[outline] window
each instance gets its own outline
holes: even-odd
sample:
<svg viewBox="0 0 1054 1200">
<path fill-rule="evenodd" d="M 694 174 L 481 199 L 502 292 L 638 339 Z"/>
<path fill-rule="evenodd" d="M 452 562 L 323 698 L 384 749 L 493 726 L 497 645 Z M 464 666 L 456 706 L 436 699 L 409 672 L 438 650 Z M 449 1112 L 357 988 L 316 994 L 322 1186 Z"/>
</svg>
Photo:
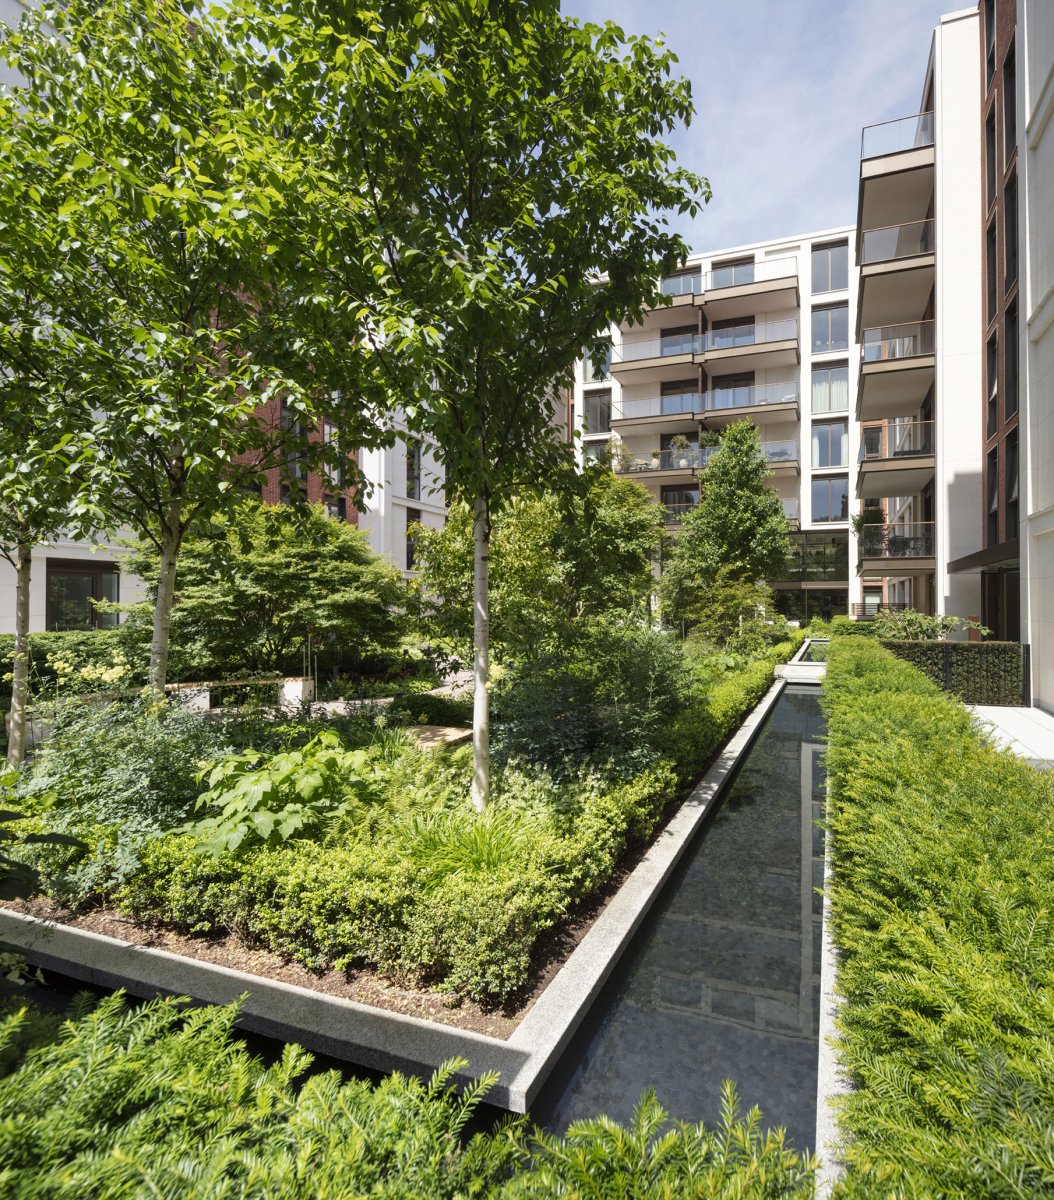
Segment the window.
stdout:
<svg viewBox="0 0 1054 1200">
<path fill-rule="evenodd" d="M 718 289 L 755 282 L 755 261 L 751 258 L 713 264 L 709 285 L 711 289 Z"/>
<path fill-rule="evenodd" d="M 666 510 L 669 520 L 680 520 L 686 512 L 698 505 L 699 501 L 699 487 L 676 488 L 670 487 L 661 488 L 660 503 Z"/>
<path fill-rule="evenodd" d="M 848 521 L 848 478 L 844 476 L 828 478 L 814 479 L 812 483 L 812 518 L 815 523 L 842 521 Z"/>
<path fill-rule="evenodd" d="M 996 286 L 997 264 L 997 247 L 995 222 L 988 227 L 986 238 L 986 279 L 987 319 L 990 320 L 995 316 L 997 308 L 997 290 Z"/>
<path fill-rule="evenodd" d="M 671 445 L 674 438 L 684 438 L 688 443 L 688 449 L 692 451 L 698 451 L 699 447 L 699 436 L 698 431 L 688 434 L 675 434 L 665 433 L 660 435 L 660 447 L 663 452 L 671 451 L 677 449 Z M 695 465 L 694 458 L 691 465 Z"/>
<path fill-rule="evenodd" d="M 996 121 L 995 104 L 994 102 L 987 118 L 985 126 L 986 203 L 989 207 L 995 198 L 997 179 L 996 141 Z"/>
<path fill-rule="evenodd" d="M 753 344 L 755 340 L 755 326 L 754 317 L 733 318 L 715 321 L 711 328 L 711 348 L 718 349 Z"/>
<path fill-rule="evenodd" d="M 411 499 L 421 499 L 421 476 L 422 446 L 419 439 L 409 439 L 406 443 L 405 455 L 406 473 L 406 498 Z"/>
<path fill-rule="evenodd" d="M 1006 476 L 1005 481 L 1006 512 L 1005 523 L 1005 538 L 1009 540 L 1019 535 L 1019 509 L 1018 505 L 1019 490 L 1018 434 L 1016 430 L 1007 435 L 1005 443 L 1006 450 L 1005 469 Z"/>
<path fill-rule="evenodd" d="M 986 460 L 987 484 L 987 538 L 989 546 L 998 543 L 999 494 L 998 477 L 998 447 L 994 447 L 989 453 Z"/>
<path fill-rule="evenodd" d="M 1011 290 L 1018 277 L 1018 230 L 1017 185 L 1016 176 L 1008 181 L 1004 193 L 1004 260 L 1005 264 L 1004 293 Z"/>
<path fill-rule="evenodd" d="M 1018 412 L 1018 360 L 1019 356 L 1018 333 L 1018 306 L 1016 297 L 1007 308 L 1004 317 L 1004 421 Z"/>
<path fill-rule="evenodd" d="M 749 404 L 756 377 L 753 372 L 714 377 L 711 382 L 711 390 L 710 407 L 714 409 L 728 409 Z"/>
<path fill-rule="evenodd" d="M 412 527 L 421 522 L 421 511 L 415 508 L 406 508 L 405 562 L 405 568 L 408 572 L 414 569 L 416 557 L 416 541 L 412 533 Z"/>
<path fill-rule="evenodd" d="M 328 516 L 345 523 L 347 519 L 347 503 L 345 498 L 326 494 L 323 499 L 323 503 Z"/>
<path fill-rule="evenodd" d="M 111 562 L 77 561 L 50 559 L 46 560 L 46 618 L 48 630 L 85 630 L 116 627 L 118 614 L 97 612 L 92 601 L 117 602 L 119 597 L 119 577 L 116 565 Z"/>
<path fill-rule="evenodd" d="M 848 306 L 844 304 L 815 308 L 812 313 L 812 353 L 822 353 L 848 349 Z"/>
<path fill-rule="evenodd" d="M 995 71 L 995 0 L 984 0 L 984 26 L 986 69 L 986 87 L 991 84 Z"/>
<path fill-rule="evenodd" d="M 587 390 L 583 396 L 583 423 L 585 431 L 590 434 L 610 433 L 612 393 L 611 389 Z"/>
<path fill-rule="evenodd" d="M 821 582 L 836 582 L 847 581 L 849 577 L 848 533 L 796 532 L 788 535 L 791 547 L 782 581 Z"/>
<path fill-rule="evenodd" d="M 821 469 L 848 466 L 848 424 L 845 420 L 812 425 L 812 465 L 814 469 Z"/>
<path fill-rule="evenodd" d="M 610 377 L 610 372 L 612 356 L 612 346 L 606 345 L 603 359 L 599 366 L 595 366 L 588 351 L 584 363 L 584 382 L 607 381 Z"/>
<path fill-rule="evenodd" d="M 698 396 L 698 386 L 695 380 L 684 380 L 673 382 L 661 383 L 661 399 L 660 406 L 662 415 L 668 415 L 694 412 L 697 406 Z"/>
<path fill-rule="evenodd" d="M 684 326 L 661 331 L 660 352 L 662 356 L 681 354 L 691 354 L 695 348 L 696 328 L 692 326 Z"/>
<path fill-rule="evenodd" d="M 325 464 L 324 472 L 331 485 L 336 488 L 342 488 L 346 486 L 346 471 L 344 462 Z M 327 421 L 323 423 L 323 440 L 328 445 L 338 442 L 339 434 L 338 427 L 331 422 Z"/>
<path fill-rule="evenodd" d="M 812 289 L 814 294 L 844 289 L 848 288 L 848 243 L 840 243 L 812 249 Z"/>
<path fill-rule="evenodd" d="M 848 364 L 838 364 L 824 367 L 814 367 L 812 373 L 812 410 L 813 414 L 848 411 Z"/>
<path fill-rule="evenodd" d="M 989 437 L 996 433 L 998 426 L 998 347 L 997 336 L 993 334 L 987 344 L 986 356 L 987 396 L 986 432 Z"/>
<path fill-rule="evenodd" d="M 1012 42 L 1003 65 L 1004 144 L 1004 165 L 1010 162 L 1016 147 L 1016 45 Z"/>
</svg>

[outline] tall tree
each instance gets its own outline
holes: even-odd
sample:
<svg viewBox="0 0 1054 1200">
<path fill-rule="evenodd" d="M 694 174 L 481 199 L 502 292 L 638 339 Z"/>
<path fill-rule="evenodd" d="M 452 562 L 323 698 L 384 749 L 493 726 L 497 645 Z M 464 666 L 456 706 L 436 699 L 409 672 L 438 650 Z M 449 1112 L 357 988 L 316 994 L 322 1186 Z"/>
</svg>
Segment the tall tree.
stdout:
<svg viewBox="0 0 1054 1200">
<path fill-rule="evenodd" d="M 768 483 L 769 465 L 759 440 L 758 430 L 750 421 L 738 421 L 726 428 L 719 449 L 709 460 L 703 477 L 700 504 L 684 517 L 683 530 L 674 543 L 659 586 L 665 615 L 674 621 L 691 619 L 718 578 L 751 583 L 778 578 L 790 551 L 787 523 L 778 494 Z"/>
<path fill-rule="evenodd" d="M 583 25 L 560 15 L 557 0 L 419 0 L 379 0 L 376 19 L 350 10 L 341 0 L 316 0 L 305 7 L 310 19 L 282 24 L 288 6 L 271 0 L 272 30 L 280 30 L 293 61 L 289 94 L 311 97 L 311 130 L 302 125 L 304 139 L 321 132 L 330 169 L 338 176 L 343 164 L 362 165 L 369 183 L 363 198 L 389 248 L 388 260 L 402 295 L 412 301 L 417 344 L 435 343 L 416 393 L 405 397 L 408 421 L 435 440 L 451 492 L 462 497 L 472 510 L 475 703 L 473 801 L 482 810 L 489 793 L 489 549 L 493 522 L 502 505 L 570 469 L 570 457 L 552 420 L 554 389 L 569 381 L 576 357 L 615 321 L 636 318 L 657 299 L 657 278 L 682 262 L 688 247 L 667 225 L 670 213 L 694 213 L 709 191 L 705 181 L 677 166 L 665 137 L 693 114 L 688 82 L 670 76 L 675 58 L 661 43 L 626 36 L 614 25 Z M 367 90 L 349 52 L 364 40 L 381 49 L 389 74 L 372 77 Z M 339 235 L 323 246 L 325 256 L 339 263 Z"/>
<path fill-rule="evenodd" d="M 0 91 L 0 203 L 5 232 L 0 251 L 0 274 L 38 296 L 38 322 L 62 333 L 56 371 L 79 376 L 83 397 L 95 411 L 89 484 L 105 482 L 113 519 L 155 543 L 159 563 L 149 677 L 156 688 L 165 683 L 177 556 L 188 528 L 226 507 L 233 492 L 271 467 L 293 476 L 303 467 L 346 459 L 347 448 L 391 437 L 377 428 L 388 386 L 374 386 L 378 367 L 369 339 L 394 344 L 382 306 L 347 317 L 300 264 L 309 256 L 318 194 L 325 194 L 350 242 L 361 232 L 356 192 L 321 191 L 299 145 L 288 136 L 281 74 L 230 9 L 180 0 L 70 0 L 69 4 L 32 13 L 0 40 L 0 58 L 23 76 L 26 87 Z M 384 273 L 383 246 L 355 240 L 354 272 L 379 293 L 375 272 Z M 321 418 L 332 419 L 340 436 L 326 441 L 315 434 Z"/>
</svg>

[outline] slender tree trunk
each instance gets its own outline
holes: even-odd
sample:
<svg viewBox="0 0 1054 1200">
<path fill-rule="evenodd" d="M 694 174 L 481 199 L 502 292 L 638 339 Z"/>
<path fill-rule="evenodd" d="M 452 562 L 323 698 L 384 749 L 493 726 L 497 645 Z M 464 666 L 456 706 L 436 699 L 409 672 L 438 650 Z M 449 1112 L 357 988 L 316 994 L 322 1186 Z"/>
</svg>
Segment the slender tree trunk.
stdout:
<svg viewBox="0 0 1054 1200">
<path fill-rule="evenodd" d="M 161 558 L 157 594 L 154 613 L 149 674 L 149 685 L 159 692 L 163 690 L 167 680 L 171 619 L 174 596 L 177 559 L 180 539 L 177 522 L 173 522 L 163 525 L 161 540 Z"/>
<path fill-rule="evenodd" d="M 19 543 L 16 556 L 16 603 L 12 685 L 7 761 L 11 767 L 19 767 L 25 758 L 26 726 L 26 712 L 28 689 L 29 661 L 29 627 L 32 548 L 29 543 Z"/>
<path fill-rule="evenodd" d="M 473 757 L 473 773 L 471 793 L 473 806 L 479 812 L 483 812 L 488 805 L 490 786 L 489 732 L 489 552 L 490 531 L 488 523 L 486 502 L 479 497 L 474 504 L 474 569 L 473 573 L 474 615 L 473 645 L 474 652 Z"/>
</svg>

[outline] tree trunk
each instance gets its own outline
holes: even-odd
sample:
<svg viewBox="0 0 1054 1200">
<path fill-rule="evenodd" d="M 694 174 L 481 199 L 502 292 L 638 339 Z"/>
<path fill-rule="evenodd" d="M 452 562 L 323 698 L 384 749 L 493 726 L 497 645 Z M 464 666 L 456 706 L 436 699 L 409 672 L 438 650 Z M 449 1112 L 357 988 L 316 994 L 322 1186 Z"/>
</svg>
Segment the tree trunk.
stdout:
<svg viewBox="0 0 1054 1200">
<path fill-rule="evenodd" d="M 161 541 L 161 558 L 157 594 L 154 613 L 149 674 L 149 686 L 161 693 L 167 681 L 171 618 L 174 596 L 176 568 L 180 536 L 175 522 L 163 526 Z"/>
<path fill-rule="evenodd" d="M 18 543 L 16 562 L 16 603 L 11 705 L 7 760 L 10 767 L 21 766 L 25 756 L 26 708 L 28 689 L 29 661 L 29 627 L 32 548 L 29 543 Z"/>
<path fill-rule="evenodd" d="M 474 649 L 473 758 L 473 773 L 471 793 L 473 806 L 479 812 L 485 811 L 489 800 L 490 781 L 489 732 L 489 548 L 490 533 L 485 500 L 478 498 L 474 506 L 474 569 L 473 573 L 474 615 L 473 645 Z"/>
</svg>

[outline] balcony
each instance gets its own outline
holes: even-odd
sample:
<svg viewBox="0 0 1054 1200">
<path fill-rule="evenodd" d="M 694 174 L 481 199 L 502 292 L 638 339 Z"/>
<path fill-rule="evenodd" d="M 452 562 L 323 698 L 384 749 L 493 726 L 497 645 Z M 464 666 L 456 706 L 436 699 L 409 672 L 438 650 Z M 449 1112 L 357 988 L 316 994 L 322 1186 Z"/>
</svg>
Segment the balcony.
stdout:
<svg viewBox="0 0 1054 1200">
<path fill-rule="evenodd" d="M 800 525 L 799 502 L 797 497 L 781 498 L 781 502 L 786 520 L 793 528 L 797 529 Z"/>
<path fill-rule="evenodd" d="M 613 351 L 611 374 L 624 383 L 667 380 L 672 382 L 693 375 L 696 362 L 695 355 L 701 351 L 701 339 L 697 333 L 680 331 L 661 336 L 626 340 Z"/>
<path fill-rule="evenodd" d="M 712 427 L 718 427 L 745 418 L 756 420 L 781 417 L 797 420 L 799 416 L 799 391 L 797 381 L 787 381 L 750 386 L 728 387 L 717 386 L 702 394 L 700 407 L 697 411 L 698 418 Z M 719 385 L 720 376 L 712 381 Z"/>
<path fill-rule="evenodd" d="M 680 450 L 657 450 L 645 455 L 628 449 L 616 456 L 613 465 L 617 474 L 631 474 L 644 473 L 650 476 L 668 476 L 676 480 L 692 478 L 696 472 L 704 467 L 716 448 L 705 448 L 690 447 Z"/>
<path fill-rule="evenodd" d="M 798 274 L 797 260 L 792 257 L 734 264 L 714 269 L 704 276 L 702 291 L 695 299 L 695 304 L 703 306 L 710 320 L 752 315 L 760 309 L 769 311 L 799 307 Z"/>
<path fill-rule="evenodd" d="M 934 112 L 925 112 L 865 127 L 862 132 L 861 147 L 861 162 L 927 149 L 932 150 L 934 143 Z"/>
<path fill-rule="evenodd" d="M 906 603 L 884 603 L 865 601 L 863 603 L 855 602 L 850 605 L 850 615 L 857 620 L 871 620 L 880 614 L 903 611 L 911 607 Z"/>
<path fill-rule="evenodd" d="M 921 321 L 896 325 L 867 328 L 862 331 L 861 369 L 857 403 L 857 419 L 864 421 L 911 415 L 919 409 L 933 385 L 935 372 L 933 321 Z"/>
<path fill-rule="evenodd" d="M 800 475 L 800 466 L 798 452 L 798 447 L 796 439 L 765 440 L 760 445 L 769 465 L 771 473 L 777 475 Z"/>
<path fill-rule="evenodd" d="M 860 278 L 860 296 L 857 329 L 892 323 L 920 319 L 926 310 L 934 284 L 934 222 L 928 219 L 863 230 L 859 246 Z"/>
<path fill-rule="evenodd" d="M 873 577 L 918 575 L 932 573 L 936 570 L 935 551 L 935 526 L 933 522 L 907 522 L 896 521 L 880 525 L 865 525 L 861 531 L 858 544 L 860 574 Z"/>
<path fill-rule="evenodd" d="M 685 433 L 696 430 L 697 422 L 695 415 L 703 400 L 698 392 L 692 392 L 666 396 L 656 396 L 640 399 L 622 399 L 613 410 L 611 428 L 617 431 L 629 431 L 639 427 L 641 432 L 660 433 Z"/>
<path fill-rule="evenodd" d="M 862 431 L 857 488 L 857 496 L 863 499 L 917 495 L 934 478 L 934 421 L 891 421 L 879 425 L 865 426 Z"/>
<path fill-rule="evenodd" d="M 798 365 L 799 360 L 798 321 L 791 319 L 710 330 L 698 338 L 699 346 L 697 361 L 702 361 L 711 372 L 717 370 L 729 373 L 736 371 L 762 370 L 770 367 Z"/>
</svg>

